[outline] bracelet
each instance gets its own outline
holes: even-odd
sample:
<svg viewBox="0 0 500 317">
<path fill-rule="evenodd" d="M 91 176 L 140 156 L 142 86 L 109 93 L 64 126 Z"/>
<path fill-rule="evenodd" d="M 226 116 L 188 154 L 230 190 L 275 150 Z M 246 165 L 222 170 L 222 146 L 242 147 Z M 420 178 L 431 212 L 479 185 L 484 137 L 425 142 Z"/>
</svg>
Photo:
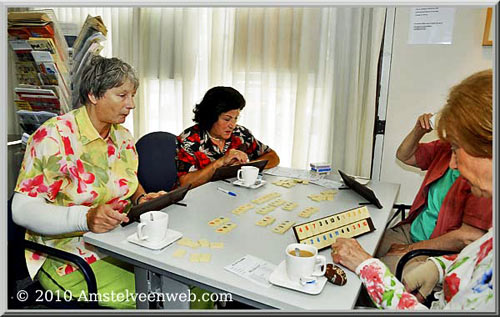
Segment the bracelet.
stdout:
<svg viewBox="0 0 500 317">
<path fill-rule="evenodd" d="M 137 199 L 135 201 L 135 205 L 138 205 L 139 204 L 139 200 L 143 197 L 146 196 L 146 193 L 142 193 L 144 194 L 139 195 Z"/>
</svg>

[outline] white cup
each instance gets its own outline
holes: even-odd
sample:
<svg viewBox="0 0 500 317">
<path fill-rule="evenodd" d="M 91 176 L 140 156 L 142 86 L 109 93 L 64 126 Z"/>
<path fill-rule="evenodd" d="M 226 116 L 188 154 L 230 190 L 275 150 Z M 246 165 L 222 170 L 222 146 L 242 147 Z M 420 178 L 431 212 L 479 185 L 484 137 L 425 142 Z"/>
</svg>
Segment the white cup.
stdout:
<svg viewBox="0 0 500 317">
<path fill-rule="evenodd" d="M 144 240 L 155 243 L 162 241 L 166 236 L 168 225 L 168 214 L 160 211 L 151 211 L 145 213 L 140 216 L 140 222 L 137 227 L 137 236 L 140 241 Z"/>
<path fill-rule="evenodd" d="M 259 170 L 259 168 L 252 166 L 243 166 L 238 170 L 237 174 L 237 178 L 240 182 L 241 180 L 245 186 L 250 186 L 255 184 L 258 176 Z"/>
<path fill-rule="evenodd" d="M 316 278 L 325 274 L 326 268 L 326 259 L 323 255 L 318 255 L 318 249 L 314 246 L 303 244 L 295 243 L 287 246 L 285 250 L 286 260 L 286 270 L 288 278 L 292 281 L 300 283 L 303 285 L 316 281 Z M 295 250 L 297 248 L 310 253 L 310 256 L 295 256 Z"/>
</svg>

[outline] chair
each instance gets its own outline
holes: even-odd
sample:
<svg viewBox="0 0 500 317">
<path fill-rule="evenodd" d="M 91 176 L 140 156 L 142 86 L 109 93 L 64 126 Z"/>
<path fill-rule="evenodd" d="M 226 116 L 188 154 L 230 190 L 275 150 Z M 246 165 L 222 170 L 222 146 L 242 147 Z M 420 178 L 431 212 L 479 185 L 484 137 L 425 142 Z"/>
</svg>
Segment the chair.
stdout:
<svg viewBox="0 0 500 317">
<path fill-rule="evenodd" d="M 458 252 L 454 251 L 443 250 L 421 249 L 417 249 L 409 252 L 404 255 L 399 261 L 397 266 L 395 275 L 398 280 L 402 282 L 402 275 L 404 267 L 408 261 L 418 256 L 437 256 L 455 254 Z M 425 300 L 423 304 L 428 307 L 430 307 L 432 302 L 434 299 L 434 295 L 432 292 Z"/>
<path fill-rule="evenodd" d="M 176 145 L 177 143 L 176 136 L 167 132 L 153 132 L 145 135 L 137 141 L 136 146 L 139 158 L 138 175 L 139 182 L 147 192 L 157 192 L 161 190 L 170 191 L 177 181 L 177 171 L 175 159 L 176 155 Z"/>
<path fill-rule="evenodd" d="M 411 206 L 412 205 L 400 204 L 394 204 L 392 208 L 397 210 L 395 212 L 387 223 L 386 225 L 386 229 L 387 229 L 396 217 L 400 214 L 401 214 L 401 221 L 404 221 L 406 217 L 406 210 L 410 210 Z"/>
<path fill-rule="evenodd" d="M 85 260 L 78 256 L 67 252 L 26 240 L 25 239 L 25 228 L 21 227 L 14 223 L 12 216 L 12 197 L 8 201 L 8 309 L 20 309 L 32 306 L 39 307 L 40 305 L 51 308 L 70 309 L 81 309 L 98 308 L 97 302 L 79 302 L 75 300 L 67 301 L 63 300 L 63 294 L 59 296 L 60 301 L 46 299 L 45 297 L 39 295 L 45 293 L 39 282 L 31 280 L 27 269 L 25 257 L 25 248 L 42 253 L 48 256 L 68 261 L 74 264 L 80 269 L 86 280 L 89 297 L 97 293 L 97 286 L 95 276 L 90 266 Z M 17 296 L 20 292 L 28 294 L 26 301 L 19 300 Z"/>
</svg>

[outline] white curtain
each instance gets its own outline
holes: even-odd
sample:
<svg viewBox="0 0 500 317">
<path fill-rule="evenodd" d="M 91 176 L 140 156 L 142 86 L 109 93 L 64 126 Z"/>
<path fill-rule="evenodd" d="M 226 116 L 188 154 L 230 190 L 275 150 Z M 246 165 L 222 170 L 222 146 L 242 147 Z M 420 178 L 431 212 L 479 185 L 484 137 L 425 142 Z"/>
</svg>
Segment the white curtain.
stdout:
<svg viewBox="0 0 500 317">
<path fill-rule="evenodd" d="M 377 69 L 382 39 L 385 14 L 385 8 L 330 8 L 55 8 L 58 19 L 64 22 L 83 23 L 87 14 L 101 15 L 109 31 L 107 46 L 101 55 L 119 57 L 135 66 L 139 73 L 141 83 L 137 98 L 137 108 L 126 125 L 133 130 L 136 138 L 152 131 L 162 130 L 177 134 L 192 124 L 192 110 L 209 88 L 219 85 L 232 86 L 242 93 L 247 102 L 239 123 L 250 129 L 256 137 L 273 148 L 280 156 L 282 166 L 307 168 L 310 162 L 327 161 L 335 169 L 339 168 L 356 175 L 370 176 L 376 97 Z"/>
</svg>

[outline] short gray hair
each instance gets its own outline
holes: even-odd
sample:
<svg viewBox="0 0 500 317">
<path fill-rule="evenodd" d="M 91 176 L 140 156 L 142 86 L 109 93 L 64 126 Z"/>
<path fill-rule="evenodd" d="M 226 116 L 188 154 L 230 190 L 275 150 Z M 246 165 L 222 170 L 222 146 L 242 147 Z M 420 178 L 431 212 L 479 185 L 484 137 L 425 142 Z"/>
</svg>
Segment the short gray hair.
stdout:
<svg viewBox="0 0 500 317">
<path fill-rule="evenodd" d="M 80 82 L 79 89 L 80 103 L 84 105 L 88 104 L 90 101 L 87 94 L 92 94 L 98 99 L 104 96 L 107 90 L 123 85 L 129 79 L 134 85 L 134 89 L 137 89 L 139 85 L 139 81 L 136 73 L 133 67 L 118 58 L 106 58 L 95 54 L 92 58 L 90 63 L 83 72 Z"/>
</svg>

